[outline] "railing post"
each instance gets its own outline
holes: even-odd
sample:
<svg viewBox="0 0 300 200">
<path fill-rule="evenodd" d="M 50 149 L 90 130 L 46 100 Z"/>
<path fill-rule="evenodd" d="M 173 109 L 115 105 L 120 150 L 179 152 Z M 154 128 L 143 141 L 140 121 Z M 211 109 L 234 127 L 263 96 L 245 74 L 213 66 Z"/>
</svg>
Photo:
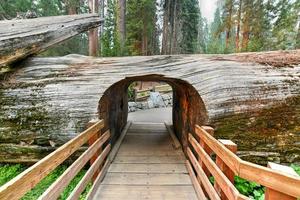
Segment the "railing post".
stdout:
<svg viewBox="0 0 300 200">
<path fill-rule="evenodd" d="M 223 161 L 219 156 L 216 156 L 216 163 L 217 165 L 228 179 L 230 180 L 230 182 L 234 183 L 234 173 Z M 237 152 L 237 145 L 233 142 L 230 140 L 220 140 L 222 139 L 218 140 L 227 148 L 232 152 L 235 153 Z M 219 185 L 215 182 L 214 185 L 214 187 L 217 192 L 222 200 L 226 200 L 227 198 L 226 196 L 221 189 Z"/>
<path fill-rule="evenodd" d="M 95 143 L 97 139 L 101 136 L 101 130 L 99 130 L 98 134 L 94 134 L 88 141 L 88 145 L 90 146 L 94 143 Z M 100 148 L 95 155 L 94 154 L 90 160 L 90 165 L 92 165 L 96 160 L 101 153 L 102 149 L 103 148 Z M 87 124 L 87 128 L 88 128 L 95 124 L 99 120 L 90 120 Z M 100 172 L 100 169 L 97 169 L 92 179 L 92 181 L 94 181 Z"/>
<path fill-rule="evenodd" d="M 297 198 L 280 192 L 272 189 L 270 188 L 266 188 L 265 193 L 265 200 L 297 200 Z M 270 162 L 268 162 L 268 167 L 275 170 L 282 172 L 287 173 L 291 175 L 298 176 L 298 175 L 291 167 L 285 166 L 278 164 Z"/>
</svg>

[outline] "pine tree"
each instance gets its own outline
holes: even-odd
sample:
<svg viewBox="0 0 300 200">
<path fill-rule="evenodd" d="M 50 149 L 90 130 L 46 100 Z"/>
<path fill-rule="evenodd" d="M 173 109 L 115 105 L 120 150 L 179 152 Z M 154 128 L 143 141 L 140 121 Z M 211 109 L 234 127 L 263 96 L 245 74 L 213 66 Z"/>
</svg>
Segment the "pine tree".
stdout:
<svg viewBox="0 0 300 200">
<path fill-rule="evenodd" d="M 151 0 L 128 0 L 127 4 L 128 6 L 126 18 L 127 18 L 127 24 L 126 24 L 128 35 L 127 33 L 126 43 L 128 55 L 150 55 L 158 51 L 158 31 L 156 23 L 157 19 L 156 12 L 156 2 Z"/>
<path fill-rule="evenodd" d="M 276 14 L 277 18 L 274 24 L 273 33 L 275 40 L 274 48 L 279 49 L 291 49 L 295 48 L 296 44 L 296 38 L 295 40 L 297 33 L 296 26 L 298 18 L 299 9 L 298 4 L 299 6 L 299 0 L 298 0 L 294 3 L 288 0 L 282 0 L 277 3 L 276 7 L 277 9 Z"/>
<path fill-rule="evenodd" d="M 102 56 L 121 56 L 120 45 L 118 38 L 117 32 L 116 13 L 116 1 L 114 0 L 107 0 L 107 11 L 105 19 L 104 32 L 101 39 L 102 52 L 101 53 Z"/>
<path fill-rule="evenodd" d="M 214 17 L 214 19 L 210 26 L 208 41 L 207 48 L 207 53 L 224 53 L 225 47 L 224 41 L 223 38 L 225 38 L 223 33 L 222 32 L 221 28 L 222 24 L 222 21 L 221 17 L 220 8 L 218 7 L 215 12 Z"/>
</svg>

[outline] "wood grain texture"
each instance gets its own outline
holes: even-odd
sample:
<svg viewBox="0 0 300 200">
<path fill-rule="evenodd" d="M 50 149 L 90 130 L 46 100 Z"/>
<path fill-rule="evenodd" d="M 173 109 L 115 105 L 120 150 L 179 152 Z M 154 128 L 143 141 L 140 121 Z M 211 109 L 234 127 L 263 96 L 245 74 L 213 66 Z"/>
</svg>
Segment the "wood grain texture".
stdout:
<svg viewBox="0 0 300 200">
<path fill-rule="evenodd" d="M 193 185 L 195 189 L 199 200 L 205 200 L 207 199 L 202 189 L 200 184 L 197 179 L 196 175 L 193 170 L 192 166 L 188 160 L 187 159 L 186 164 L 187 168 L 192 181 Z"/>
<path fill-rule="evenodd" d="M 32 133 L 31 128 L 25 127 L 22 132 L 15 131 L 11 134 L 13 128 L 19 124 L 4 123 L 2 128 L 4 134 L 0 134 L 0 139 L 5 143 L 19 144 L 27 137 L 38 138 L 37 145 L 42 146 L 49 146 L 49 140 L 53 141 L 58 146 L 72 138 L 76 130 L 75 126 L 67 126 L 75 123 L 77 128 L 84 128 L 87 120 L 97 116 L 97 108 L 100 99 L 104 97 L 104 92 L 113 85 L 129 78 L 140 76 L 152 76 L 155 80 L 159 77 L 184 81 L 195 89 L 197 93 L 191 96 L 200 95 L 207 114 L 208 123 L 225 116 L 257 110 L 275 105 L 279 103 L 284 103 L 287 98 L 300 95 L 300 66 L 275 68 L 271 66 L 266 66 L 255 63 L 241 63 L 236 61 L 222 60 L 216 60 L 212 55 L 189 55 L 120 57 L 112 58 L 94 58 L 78 55 L 70 55 L 62 57 L 40 58 L 36 57 L 28 60 L 21 69 L 17 70 L 10 80 L 0 82 L 5 86 L 0 88 L 4 105 L 0 108 L 0 120 L 10 119 L 9 108 L 14 107 L 18 113 L 24 113 L 27 108 L 36 109 L 29 102 L 36 100 L 37 104 L 47 108 L 47 112 L 42 114 L 48 115 L 52 119 L 47 121 L 42 132 Z M 0 153 L 0 161 L 10 160 L 8 154 L 23 161 L 25 155 L 11 154 L 13 147 L 8 148 Z M 27 156 L 37 160 L 40 152 L 37 146 L 32 146 L 36 153 Z M 56 115 L 62 116 L 63 120 L 57 121 Z M 31 127 L 38 129 L 36 124 L 32 122 Z M 114 119 L 126 119 L 120 116 Z M 54 129 L 58 131 L 47 131 Z M 175 109 L 174 113 L 179 112 Z M 182 123 L 178 121 L 177 125 Z"/>
<path fill-rule="evenodd" d="M 63 191 L 78 173 L 86 164 L 91 158 L 102 146 L 108 140 L 110 136 L 109 131 L 107 131 L 97 140 L 70 166 L 68 168 L 48 189 L 39 197 L 39 200 L 57 199 Z M 108 150 L 106 148 L 105 154 L 101 156 L 102 160 L 103 162 L 103 160 L 109 151 L 109 147 Z M 98 166 L 101 164 L 99 162 Z M 98 160 L 97 158 L 95 161 Z"/>
<path fill-rule="evenodd" d="M 272 189 L 297 198 L 300 196 L 300 180 L 299 176 L 296 176 L 276 170 L 275 170 L 245 161 L 242 160 L 233 153 L 208 133 L 204 129 L 199 126 L 196 126 L 196 132 L 199 137 L 211 148 L 234 173 L 242 178 L 252 181 Z M 198 145 L 196 140 L 190 134 L 190 142 L 192 142 L 193 146 L 197 148 L 202 155 L 203 158 L 207 158 L 207 157 L 203 151 Z M 213 165 L 208 159 L 206 159 L 206 163 Z"/>
<path fill-rule="evenodd" d="M 37 163 L 26 170 L 4 185 L 0 187 L 0 199 L 7 200 L 16 200 L 22 197 L 22 196 L 36 185 L 53 170 L 64 161 L 71 155 L 80 147 L 87 142 L 90 137 L 95 134 L 102 128 L 103 128 L 104 122 L 101 120 L 80 134 L 76 137 L 57 149 L 57 150 L 48 155 Z"/>
<path fill-rule="evenodd" d="M 98 15 L 94 14 L 85 14 L 81 15 L 55 16 L 20 20 L 5 20 L 0 22 L 0 67 L 34 54 L 38 53 L 44 50 L 53 45 L 63 41 L 87 30 L 99 26 L 103 22 Z"/>
<path fill-rule="evenodd" d="M 202 161 L 213 176 L 215 181 L 216 181 L 226 196 L 229 200 L 240 199 L 250 199 L 240 194 L 239 192 L 226 176 L 223 173 L 218 167 L 216 164 L 210 157 L 203 149 L 193 136 L 189 133 L 189 141 L 191 144 L 193 148 L 197 153 Z"/>
<path fill-rule="evenodd" d="M 170 136 L 167 132 L 164 124 L 137 124 L 133 123 L 124 138 L 116 157 L 111 164 L 103 181 L 96 191 L 93 199 L 143 199 L 147 198 L 160 200 L 171 199 L 197 199 L 196 193 L 192 186 L 192 182 L 185 165 L 184 164 L 186 159 L 184 157 L 181 149 L 175 149 L 172 145 L 172 140 Z M 159 151 L 174 152 L 176 153 L 172 156 L 162 155 Z M 153 130 L 150 134 L 147 129 L 149 126 L 153 126 Z M 152 152 L 151 154 L 147 153 L 145 149 Z M 134 155 L 128 158 L 129 153 Z M 119 162 L 124 159 L 127 162 Z M 155 130 L 159 130 L 157 134 Z"/>
<path fill-rule="evenodd" d="M 69 195 L 68 200 L 78 200 L 81 194 L 84 190 L 89 182 L 97 171 L 97 169 L 100 169 L 111 148 L 111 146 L 110 144 L 106 146 L 103 151 L 100 155 L 95 161 L 77 185 L 73 190 L 71 194 Z M 102 172 L 101 171 L 97 174 L 100 176 L 102 176 L 98 174 Z M 106 170 L 104 165 L 103 169 L 105 169 Z M 95 182 L 97 179 L 96 177 Z M 102 173 L 104 173 L 103 171 Z"/>
<path fill-rule="evenodd" d="M 220 197 L 218 195 L 218 194 L 211 183 L 210 182 L 209 178 L 206 175 L 206 174 L 202 168 L 194 155 L 190 149 L 189 147 L 187 151 L 188 157 L 189 159 L 196 172 L 198 181 L 203 187 L 205 189 L 206 193 L 210 199 L 219 200 L 220 200 Z"/>
</svg>

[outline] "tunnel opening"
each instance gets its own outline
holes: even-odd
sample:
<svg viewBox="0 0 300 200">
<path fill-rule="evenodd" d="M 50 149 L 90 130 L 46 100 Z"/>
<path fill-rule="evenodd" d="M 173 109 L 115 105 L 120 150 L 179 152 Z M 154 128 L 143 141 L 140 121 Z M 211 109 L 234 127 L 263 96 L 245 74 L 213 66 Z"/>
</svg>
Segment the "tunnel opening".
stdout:
<svg viewBox="0 0 300 200">
<path fill-rule="evenodd" d="M 140 81 L 136 82 L 133 82 L 129 85 L 128 90 L 128 121 L 136 123 L 149 123 L 153 124 L 157 123 L 164 124 L 165 122 L 168 124 L 172 124 L 172 117 L 173 95 L 173 91 L 171 86 L 165 82 Z"/>
<path fill-rule="evenodd" d="M 196 124 L 201 125 L 206 125 L 208 118 L 207 111 L 203 102 L 197 90 L 190 84 L 186 81 L 174 78 L 162 76 L 157 74 L 153 74 L 151 75 L 127 77 L 111 85 L 104 93 L 99 102 L 98 107 L 99 118 L 105 120 L 105 128 L 110 129 L 111 135 L 111 140 L 112 146 L 116 142 L 127 122 L 128 118 L 128 104 L 129 100 L 128 95 L 128 89 L 131 84 L 135 82 L 164 82 L 171 86 L 173 94 L 172 113 L 172 122 L 175 134 L 182 146 L 185 153 L 188 143 L 188 133 L 193 132 Z"/>
</svg>

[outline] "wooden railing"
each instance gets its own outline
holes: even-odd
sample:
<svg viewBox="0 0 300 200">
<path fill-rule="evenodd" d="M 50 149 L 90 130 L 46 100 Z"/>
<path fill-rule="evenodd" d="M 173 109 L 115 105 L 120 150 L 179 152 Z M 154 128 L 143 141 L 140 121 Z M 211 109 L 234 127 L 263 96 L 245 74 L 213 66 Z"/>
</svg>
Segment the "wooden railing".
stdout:
<svg viewBox="0 0 300 200">
<path fill-rule="evenodd" d="M 250 199 L 239 192 L 234 185 L 234 177 L 235 175 L 247 180 L 252 181 L 265 186 L 265 199 L 270 200 L 277 200 L 296 199 L 300 197 L 300 177 L 294 172 L 286 173 L 289 168 L 287 167 L 276 164 L 269 164 L 269 168 L 258 165 L 242 160 L 237 156 L 235 154 L 237 147 L 234 143 L 229 140 L 217 140 L 212 136 L 213 132 L 213 128 L 196 126 L 194 136 L 190 133 L 188 137 L 189 145 L 187 149 L 188 160 L 187 161 L 187 167 L 191 177 L 199 199 L 237 199 Z M 209 180 L 210 176 L 214 176 L 214 185 Z M 216 158 L 212 159 L 212 154 L 215 154 Z"/>
<path fill-rule="evenodd" d="M 134 90 L 134 95 L 135 101 L 141 101 L 146 99 L 150 96 L 150 92 L 156 92 L 165 93 L 172 92 L 172 88 L 171 86 L 166 84 L 167 85 L 161 85 L 155 86 L 151 88 L 142 90 Z"/>
<path fill-rule="evenodd" d="M 94 123 L 93 125 L 73 139 L 69 141 L 47 156 L 23 172 L 0 188 L 0 200 L 12 200 L 19 199 L 25 194 L 33 188 L 52 171 L 67 159 L 83 145 L 96 136 L 97 138 L 81 155 L 73 164 L 69 166 L 65 172 L 42 194 L 39 199 L 57 199 L 63 191 L 77 174 L 86 164 L 91 159 L 96 156 L 93 162 L 81 180 L 69 196 L 69 199 L 78 199 L 80 195 L 87 185 L 88 183 L 92 181 L 93 176 L 97 175 L 92 187 L 88 195 L 88 200 L 94 196 L 95 189 L 100 182 L 104 175 L 108 165 L 108 160 L 106 159 L 111 147 L 108 141 L 110 137 L 110 132 L 106 131 L 101 135 L 101 130 L 104 126 L 103 119 Z"/>
</svg>

